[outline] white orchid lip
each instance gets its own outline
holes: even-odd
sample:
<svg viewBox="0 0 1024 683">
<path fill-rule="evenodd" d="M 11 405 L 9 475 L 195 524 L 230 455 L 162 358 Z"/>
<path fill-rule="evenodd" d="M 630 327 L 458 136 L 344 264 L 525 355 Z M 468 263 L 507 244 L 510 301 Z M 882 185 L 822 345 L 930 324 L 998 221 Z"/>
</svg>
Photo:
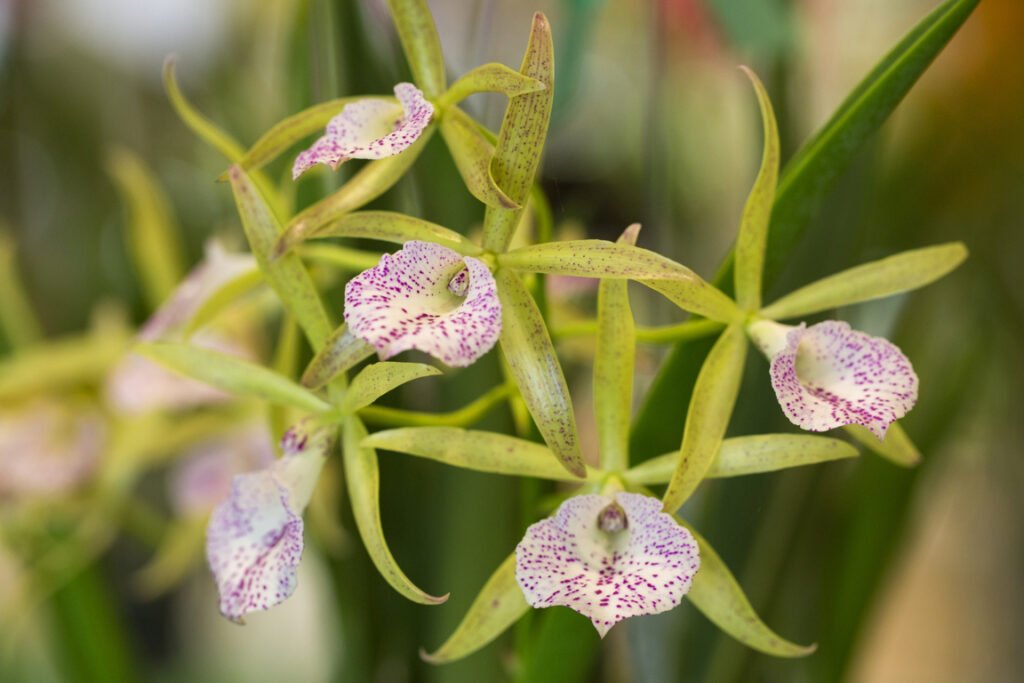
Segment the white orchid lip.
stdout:
<svg viewBox="0 0 1024 683">
<path fill-rule="evenodd" d="M 296 570 L 304 548 L 302 513 L 311 498 L 331 440 L 331 430 L 305 422 L 293 427 L 282 440 L 283 457 L 265 469 L 235 476 L 229 497 L 214 510 L 207 529 L 206 553 L 219 592 L 221 613 L 230 620 L 241 623 L 245 614 L 258 610 L 266 610 L 290 597 L 297 585 Z"/>
<path fill-rule="evenodd" d="M 793 327 L 767 321 L 760 321 L 750 326 L 750 335 L 771 360 L 771 380 L 782 410 L 794 424 L 808 431 L 824 431 L 844 425 L 861 424 L 882 440 L 890 424 L 906 415 L 916 402 L 919 382 L 910 362 L 900 349 L 887 340 L 854 330 L 845 322 L 827 321 L 810 326 L 803 324 Z"/>
<path fill-rule="evenodd" d="M 429 123 L 434 113 L 434 107 L 415 86 L 409 83 L 399 83 L 393 88 L 399 104 L 388 100 L 367 98 L 349 104 L 327 124 L 326 133 L 309 148 L 298 155 L 293 166 L 293 180 L 315 165 L 324 164 L 335 170 L 348 159 L 379 159 L 397 155 L 409 147 L 417 140 Z"/>
<path fill-rule="evenodd" d="M 384 254 L 378 265 L 353 278 L 346 286 L 344 316 L 350 333 L 374 346 L 382 360 L 406 350 L 415 349 L 428 353 L 451 367 L 469 366 L 494 346 L 501 332 L 501 308 L 494 279 L 486 264 L 475 258 L 461 255 L 446 247 L 429 242 L 409 241 L 395 254 Z"/>
<path fill-rule="evenodd" d="M 554 516 L 530 526 L 516 550 L 516 578 L 529 604 L 538 609 L 562 604 L 589 618 L 602 638 L 618 622 L 629 617 L 664 612 L 677 606 L 690 587 L 700 564 L 698 545 L 691 533 L 663 511 L 659 500 L 639 494 L 620 492 L 613 497 L 593 494 L 573 497 L 563 503 Z"/>
</svg>

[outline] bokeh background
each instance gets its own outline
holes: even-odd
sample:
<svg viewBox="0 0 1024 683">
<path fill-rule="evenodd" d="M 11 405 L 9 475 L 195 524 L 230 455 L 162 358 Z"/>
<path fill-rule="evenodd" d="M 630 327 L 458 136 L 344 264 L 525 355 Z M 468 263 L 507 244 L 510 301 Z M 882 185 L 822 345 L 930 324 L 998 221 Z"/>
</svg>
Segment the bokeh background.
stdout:
<svg viewBox="0 0 1024 683">
<path fill-rule="evenodd" d="M 431 608 L 408 604 L 377 577 L 342 511 L 339 538 L 314 534 L 294 599 L 238 629 L 217 615 L 213 585 L 200 557 L 158 596 L 138 590 L 136 575 L 153 553 L 152 537 L 120 527 L 67 572 L 35 564 L 17 551 L 26 518 L 47 523 L 47 504 L 24 509 L 0 494 L 0 681 L 499 681 L 515 673 L 521 680 L 688 681 L 1004 681 L 1018 678 L 1024 659 L 1022 410 L 1017 398 L 1024 379 L 1024 128 L 1024 5 L 1017 0 L 985 0 L 839 182 L 775 285 L 776 294 L 842 268 L 910 248 L 952 240 L 966 241 L 972 258 L 951 276 L 923 291 L 841 312 L 856 328 L 891 336 L 914 362 L 922 381 L 921 402 L 904 423 L 926 458 L 909 472 L 865 453 L 858 461 L 705 484 L 686 512 L 725 558 L 766 623 L 790 640 L 819 643 L 819 651 L 803 661 L 775 660 L 745 648 L 719 632 L 690 606 L 617 627 L 600 648 L 590 626 L 571 613 L 533 614 L 501 641 L 466 661 L 440 668 L 421 663 L 416 650 L 435 647 L 450 633 L 480 586 L 535 518 L 518 483 L 382 455 L 384 524 L 398 562 L 427 590 L 453 593 L 447 605 Z M 338 95 L 387 92 L 408 73 L 384 3 L 366 0 L 0 0 L 0 221 L 9 258 L 2 280 L 19 276 L 46 339 L 79 334 L 111 311 L 136 324 L 151 312 L 124 238 L 126 211 L 111 172 L 118 154 L 137 154 L 167 195 L 189 264 L 212 234 L 243 244 L 229 189 L 214 181 L 227 164 L 186 129 L 167 102 L 159 75 L 165 55 L 176 52 L 182 88 L 209 118 L 247 144 L 285 115 Z M 735 66 L 747 63 L 761 75 L 774 99 L 787 158 L 818 128 L 875 62 L 937 2 L 917 0 L 430 0 L 452 75 L 489 60 L 518 66 L 534 9 L 547 13 L 554 28 L 558 72 L 554 113 L 542 178 L 559 236 L 615 237 L 631 221 L 644 223 L 641 241 L 711 277 L 730 244 L 760 156 L 760 126 L 749 85 Z M 434 139 L 410 176 L 377 202 L 470 233 L 478 228 L 483 211 L 465 190 L 439 139 Z M 752 359 L 732 429 L 736 434 L 788 429 L 770 393 L 763 360 Z M 455 375 L 439 393 L 403 395 L 405 404 L 454 408 L 481 392 L 495 376 L 494 360 Z M 560 343 L 586 439 L 590 340 L 568 337 Z M 550 288 L 555 330 L 593 311 L 592 292 Z M 158 516 L 167 510 L 164 467 L 139 479 L 137 493 Z M 676 312 L 636 290 L 635 311 L 644 324 L 673 322 Z M 665 353 L 663 347 L 640 347 L 638 406 Z M 492 128 L 500 123 L 503 100 L 479 95 L 466 106 Z M 297 201 L 307 204 L 340 181 L 335 177 L 301 184 Z M 509 429 L 504 409 L 487 417 L 487 428 Z M 676 448 L 671 441 L 640 444 L 648 455 Z M 1 339 L 7 357 L 16 340 Z"/>
</svg>

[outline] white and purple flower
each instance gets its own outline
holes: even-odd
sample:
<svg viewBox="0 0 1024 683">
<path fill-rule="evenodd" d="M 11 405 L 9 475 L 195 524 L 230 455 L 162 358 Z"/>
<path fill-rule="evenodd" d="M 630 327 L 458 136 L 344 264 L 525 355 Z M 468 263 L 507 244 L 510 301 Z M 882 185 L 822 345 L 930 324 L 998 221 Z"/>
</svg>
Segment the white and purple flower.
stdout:
<svg viewBox="0 0 1024 683">
<path fill-rule="evenodd" d="M 781 407 L 791 422 L 805 430 L 824 431 L 845 425 L 860 424 L 882 439 L 891 424 L 906 415 L 916 402 L 918 393 L 918 379 L 910 362 L 898 347 L 887 340 L 854 330 L 845 322 L 827 321 L 813 325 L 788 326 L 762 319 L 748 328 L 751 337 L 771 361 L 771 381 Z"/>
<path fill-rule="evenodd" d="M 247 612 L 268 609 L 288 598 L 297 587 L 296 570 L 304 548 L 302 514 L 310 500 L 333 437 L 331 428 L 313 426 L 307 421 L 291 427 L 282 440 L 283 457 L 265 469 L 235 476 L 229 497 L 214 510 L 207 529 L 206 554 L 220 594 L 220 612 L 229 619 L 241 624 Z"/>
<path fill-rule="evenodd" d="M 335 170 L 348 159 L 379 159 L 397 155 L 409 147 L 417 140 L 429 123 L 434 112 L 433 105 L 425 99 L 422 92 L 410 83 L 400 83 L 393 88 L 399 103 L 386 99 L 364 99 L 349 104 L 327 124 L 326 133 L 309 148 L 298 155 L 293 166 L 293 180 L 315 165 L 324 164 Z"/>
<path fill-rule="evenodd" d="M 382 256 L 378 265 L 353 278 L 346 286 L 344 316 L 350 333 L 374 346 L 382 361 L 410 348 L 424 351 L 450 366 L 463 367 L 470 365 L 494 346 L 501 332 L 501 309 L 494 278 L 486 264 L 475 258 L 461 255 L 446 247 L 429 242 L 409 241 L 395 254 Z"/>
<path fill-rule="evenodd" d="M 563 503 L 554 516 L 530 526 L 516 550 L 516 578 L 529 604 L 538 609 L 562 604 L 588 617 L 603 638 L 612 626 L 629 617 L 663 612 L 674 608 L 689 590 L 700 563 L 698 545 L 691 533 L 663 511 L 660 500 L 644 495 L 621 492 L 611 496 L 593 494 L 573 497 Z"/>
</svg>

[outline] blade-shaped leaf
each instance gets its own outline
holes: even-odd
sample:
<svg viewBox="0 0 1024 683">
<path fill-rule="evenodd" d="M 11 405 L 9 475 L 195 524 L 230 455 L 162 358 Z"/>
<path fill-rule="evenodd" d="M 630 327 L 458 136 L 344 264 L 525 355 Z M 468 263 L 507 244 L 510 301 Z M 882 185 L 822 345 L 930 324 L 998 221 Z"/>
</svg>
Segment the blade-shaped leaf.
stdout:
<svg viewBox="0 0 1024 683">
<path fill-rule="evenodd" d="M 428 426 L 393 429 L 374 433 L 363 442 L 364 446 L 398 452 L 434 460 L 449 465 L 477 471 L 564 481 L 580 482 L 578 478 L 566 471 L 544 445 L 502 434 L 449 427 Z M 588 468 L 588 479 L 594 479 L 603 473 Z"/>
<path fill-rule="evenodd" d="M 330 335 L 332 327 L 326 312 L 312 281 L 300 258 L 293 254 L 274 260 L 269 257 L 280 234 L 279 224 L 259 191 L 245 172 L 236 165 L 230 169 L 230 181 L 249 245 L 267 281 L 279 296 L 283 304 L 299 323 L 314 349 L 319 348 Z"/>
<path fill-rule="evenodd" d="M 760 79 L 748 67 L 741 67 L 753 84 L 757 97 L 763 123 L 764 145 L 761 166 L 743 212 L 735 249 L 735 287 L 737 304 L 744 310 L 755 311 L 761 306 L 761 287 L 766 245 L 773 202 L 775 197 L 780 159 L 780 147 L 778 130 L 770 99 Z"/>
<path fill-rule="evenodd" d="M 888 428 L 885 439 L 881 441 L 867 429 L 860 425 L 847 425 L 843 429 L 858 442 L 882 457 L 897 465 L 904 467 L 913 467 L 921 461 L 921 453 L 898 422 L 894 422 Z"/>
<path fill-rule="evenodd" d="M 512 553 L 490 577 L 451 636 L 433 653 L 420 652 L 425 661 L 436 664 L 452 662 L 474 653 L 494 640 L 526 613 L 530 609 L 515 578 L 516 555 Z"/>
<path fill-rule="evenodd" d="M 136 271 L 151 309 L 155 308 L 165 300 L 182 278 L 184 270 L 180 240 L 167 197 L 141 159 L 127 149 L 116 148 L 108 156 L 107 169 L 119 192 L 126 211 L 126 237 Z"/>
<path fill-rule="evenodd" d="M 888 296 L 922 287 L 944 276 L 960 265 L 968 255 L 967 248 L 961 243 L 957 242 L 907 251 L 849 269 L 817 281 L 788 294 L 764 309 L 761 315 L 775 319 L 794 318 L 830 309 Z"/>
<path fill-rule="evenodd" d="M 444 92 L 446 84 L 445 65 L 439 37 L 426 0 L 388 0 L 388 5 L 415 82 L 429 99 L 434 99 Z"/>
<path fill-rule="evenodd" d="M 384 211 L 360 211 L 347 214 L 310 236 L 319 238 L 334 237 L 344 237 L 370 239 L 402 244 L 411 240 L 429 241 L 443 245 L 465 255 L 478 255 L 483 252 L 479 247 L 457 232 L 428 221 L 396 212 Z"/>
<path fill-rule="evenodd" d="M 379 503 L 379 474 L 377 456 L 374 450 L 360 445 L 367 434 L 365 427 L 357 417 L 350 415 L 344 419 L 343 440 L 345 478 L 354 518 L 362 540 L 372 561 L 385 580 L 399 593 L 413 602 L 424 604 L 439 604 L 447 601 L 448 595 L 434 596 L 426 593 L 413 584 L 397 564 L 388 547 L 383 532 Z"/>
<path fill-rule="evenodd" d="M 335 220 L 374 200 L 393 186 L 413 164 L 432 135 L 436 125 L 430 124 L 409 148 L 396 156 L 370 161 L 334 193 L 305 209 L 290 221 L 274 250 L 275 258 L 283 254 L 299 243 L 314 236 Z"/>
<path fill-rule="evenodd" d="M 593 374 L 594 408 L 602 468 L 609 471 L 621 471 L 629 466 L 629 429 L 631 423 L 636 340 L 635 325 L 629 301 L 627 279 L 601 279 L 598 290 L 597 315 L 598 326 Z M 634 245 L 638 230 L 630 228 L 625 231 L 619 242 L 628 245 Z"/>
<path fill-rule="evenodd" d="M 423 377 L 441 375 L 441 371 L 433 366 L 417 363 L 383 361 L 367 366 L 352 380 L 340 406 L 342 412 L 354 412 L 374 402 L 383 395 L 404 384 Z"/>
<path fill-rule="evenodd" d="M 507 196 L 496 183 L 491 171 L 491 163 L 494 153 L 494 148 L 489 141 L 484 138 L 475 122 L 458 107 L 452 107 L 445 114 L 440 126 L 441 133 L 446 143 L 467 188 L 473 196 L 488 206 L 509 209 L 519 208 L 519 204 Z"/>
<path fill-rule="evenodd" d="M 264 277 L 258 266 L 254 265 L 252 269 L 244 271 L 224 283 L 205 298 L 186 325 L 184 329 L 187 336 L 213 320 L 233 303 L 263 283 Z"/>
<path fill-rule="evenodd" d="M 545 16 L 539 12 L 534 15 L 529 41 L 519 73 L 545 84 L 544 90 L 518 96 L 509 101 L 498 137 L 491 170 L 498 185 L 510 198 L 521 206 L 525 205 L 539 167 L 549 123 L 554 90 L 554 52 L 550 26 Z M 523 209 L 501 209 L 488 206 L 485 214 L 483 244 L 486 249 L 499 253 L 505 251 L 521 218 Z"/>
<path fill-rule="evenodd" d="M 535 303 L 516 273 L 502 269 L 495 275 L 502 309 L 502 329 L 499 342 L 510 371 L 543 438 L 554 454 L 569 472 L 583 478 L 586 472 L 581 453 L 572 404 L 565 378 L 543 319 Z"/>
<path fill-rule="evenodd" d="M 135 347 L 138 352 L 176 371 L 236 395 L 251 396 L 315 413 L 330 412 L 331 406 L 308 390 L 285 377 L 254 363 L 213 350 L 185 344 L 167 343 L 144 343 Z"/>
<path fill-rule="evenodd" d="M 857 456 L 858 450 L 846 442 L 822 436 L 801 434 L 767 434 L 730 438 L 723 441 L 718 453 L 705 475 L 709 478 L 729 477 L 768 472 Z M 637 485 L 663 484 L 668 482 L 674 472 L 679 453 L 675 451 L 651 459 L 625 472 L 623 476 L 631 483 Z"/>
<path fill-rule="evenodd" d="M 675 511 L 685 502 L 704 478 L 719 450 L 735 404 L 746 355 L 747 345 L 742 325 L 732 325 L 723 332 L 709 354 L 697 378 L 686 418 L 682 443 L 676 467 L 664 497 L 664 506 L 667 511 Z"/>
<path fill-rule="evenodd" d="M 676 517 L 677 521 L 691 532 L 698 543 L 701 563 L 687 597 L 709 620 L 738 641 L 758 651 L 778 657 L 800 657 L 813 653 L 817 645 L 803 646 L 787 641 L 767 627 L 753 609 L 735 578 L 717 553 L 703 537 L 687 523 Z"/>
<path fill-rule="evenodd" d="M 303 385 L 315 389 L 320 388 L 342 373 L 350 369 L 373 354 L 375 350 L 372 345 L 348 332 L 347 326 L 343 324 L 330 335 L 319 352 L 314 357 L 305 371 L 301 380 Z"/>
<path fill-rule="evenodd" d="M 511 97 L 540 91 L 545 89 L 544 83 L 514 70 L 500 63 L 487 63 L 479 66 L 466 73 L 450 86 L 440 100 L 441 107 L 446 110 L 474 93 L 495 92 Z"/>
</svg>

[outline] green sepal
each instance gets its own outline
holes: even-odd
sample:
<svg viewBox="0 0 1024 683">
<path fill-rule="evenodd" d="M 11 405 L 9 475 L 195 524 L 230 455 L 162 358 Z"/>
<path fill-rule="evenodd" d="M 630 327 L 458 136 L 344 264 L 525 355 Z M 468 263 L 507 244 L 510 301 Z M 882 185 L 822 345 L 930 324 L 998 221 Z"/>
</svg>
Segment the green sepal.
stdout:
<svg viewBox="0 0 1024 683">
<path fill-rule="evenodd" d="M 802 646 L 786 640 L 767 627 L 754 610 L 742 589 L 719 555 L 699 533 L 676 515 L 676 521 L 689 530 L 698 543 L 700 556 L 700 567 L 695 576 L 687 597 L 711 622 L 740 642 L 763 653 L 778 657 L 802 657 L 815 652 L 816 645 Z"/>
<path fill-rule="evenodd" d="M 497 289 L 502 311 L 502 327 L 499 343 L 510 372 L 541 434 L 555 456 L 569 472 L 581 478 L 587 475 L 581 452 L 572 403 L 563 372 L 542 316 L 528 291 L 516 273 L 502 269 L 496 273 Z"/>
<path fill-rule="evenodd" d="M 182 249 L 169 201 L 154 177 L 139 157 L 128 149 L 116 148 L 108 154 L 107 169 L 119 192 L 125 209 L 125 235 L 137 275 L 151 310 L 157 308 L 170 295 L 184 275 Z"/>
<path fill-rule="evenodd" d="M 723 441 L 717 455 L 706 472 L 706 478 L 720 478 L 769 472 L 857 456 L 858 450 L 844 441 L 822 436 L 801 434 L 767 434 L 728 438 Z M 623 473 L 623 477 L 633 485 L 666 484 L 672 476 L 680 453 L 675 451 L 651 459 Z"/>
<path fill-rule="evenodd" d="M 394 156 L 369 162 L 332 194 L 310 206 L 291 219 L 273 251 L 275 259 L 296 245 L 318 235 L 334 221 L 374 200 L 393 186 L 413 164 L 434 132 L 436 125 L 431 123 L 413 144 L 402 152 Z"/>
<path fill-rule="evenodd" d="M 396 388 L 413 380 L 429 376 L 436 376 L 442 374 L 440 370 L 430 365 L 416 363 L 383 361 L 369 365 L 353 378 L 340 405 L 341 411 L 345 413 L 355 412 L 373 403 L 380 397 Z"/>
<path fill-rule="evenodd" d="M 663 500 L 666 511 L 674 512 L 686 501 L 705 477 L 721 446 L 735 403 L 742 375 L 747 348 L 745 332 L 741 325 L 732 325 L 722 333 L 704 362 L 696 381 L 686 418 L 682 443 L 674 471 Z"/>
<path fill-rule="evenodd" d="M 293 254 L 276 259 L 269 257 L 280 235 L 279 223 L 264 198 L 247 173 L 237 166 L 233 166 L 230 171 L 230 181 L 250 249 L 257 261 L 267 281 L 278 295 L 284 306 L 298 321 L 313 348 L 319 348 L 331 334 L 332 326 L 322 303 L 307 270 L 299 257 Z"/>
<path fill-rule="evenodd" d="M 446 113 L 440 125 L 441 133 L 463 180 L 471 194 L 487 206 L 508 209 L 517 209 L 520 205 L 506 195 L 496 183 L 491 171 L 491 163 L 494 153 L 494 147 L 480 132 L 477 124 L 458 107 L 452 107 Z"/>
<path fill-rule="evenodd" d="M 530 35 L 520 73 L 544 84 L 543 90 L 514 97 L 509 101 L 497 140 L 491 170 L 498 185 L 511 199 L 523 207 L 526 203 L 540 164 L 549 123 L 554 91 L 554 52 L 550 25 L 543 13 L 537 12 L 534 16 Z M 523 209 L 504 209 L 488 207 L 485 214 L 483 230 L 483 245 L 488 251 L 505 252 L 522 215 Z"/>
<path fill-rule="evenodd" d="M 184 334 L 188 336 L 215 319 L 232 304 L 242 297 L 255 289 L 264 282 L 264 277 L 258 266 L 254 264 L 252 269 L 243 271 L 224 283 L 205 298 L 184 326 Z"/>
<path fill-rule="evenodd" d="M 860 425 L 847 425 L 842 428 L 858 442 L 877 454 L 893 463 L 902 467 L 913 467 L 920 463 L 922 456 L 920 452 L 903 428 L 900 423 L 894 422 L 888 427 L 884 441 L 880 440 L 868 429 Z"/>
<path fill-rule="evenodd" d="M 530 608 L 515 577 L 516 556 L 513 552 L 489 578 L 452 634 L 438 649 L 431 653 L 421 650 L 420 655 L 423 660 L 433 664 L 449 663 L 466 657 L 486 646 L 522 617 Z"/>
<path fill-rule="evenodd" d="M 199 380 L 232 394 L 260 398 L 274 403 L 291 406 L 311 413 L 325 413 L 332 410 L 332 406 L 305 388 L 262 366 L 218 351 L 186 344 L 156 342 L 139 344 L 135 347 L 136 351 L 180 373 Z"/>
<path fill-rule="evenodd" d="M 768 231 L 778 178 L 780 159 L 780 146 L 778 130 L 770 99 L 762 83 L 752 70 L 745 66 L 741 68 L 751 81 L 756 93 L 763 124 L 763 154 L 760 168 L 742 214 L 735 250 L 735 281 L 736 301 L 740 308 L 747 311 L 756 311 L 761 306 L 761 288 Z"/>
<path fill-rule="evenodd" d="M 445 65 L 439 36 L 428 6 L 425 0 L 388 0 L 388 5 L 415 82 L 429 100 L 436 98 L 444 92 L 446 85 Z"/>
<path fill-rule="evenodd" d="M 845 270 L 805 286 L 781 298 L 761 311 L 762 316 L 773 319 L 795 318 L 826 310 L 889 296 L 919 288 L 937 280 L 955 269 L 967 258 L 968 250 L 960 241 L 907 251 Z"/>
<path fill-rule="evenodd" d="M 380 253 L 360 250 L 329 243 L 313 243 L 304 245 L 298 249 L 299 256 L 308 261 L 328 265 L 350 273 L 358 273 L 374 267 L 380 262 Z"/>
<path fill-rule="evenodd" d="M 355 416 L 349 415 L 344 418 L 343 437 L 343 455 L 345 479 L 355 521 L 366 550 L 380 574 L 396 591 L 413 602 L 431 605 L 444 603 L 449 595 L 433 596 L 419 589 L 404 573 L 398 565 L 388 547 L 383 532 L 379 503 L 379 490 L 380 482 L 377 455 L 373 449 L 360 446 L 367 434 L 363 423 Z"/>
<path fill-rule="evenodd" d="M 498 433 L 447 427 L 426 426 L 392 429 L 374 433 L 363 442 L 364 446 L 393 451 L 437 461 L 451 466 L 483 472 L 580 483 L 579 478 L 568 472 L 553 456 L 551 451 L 542 444 Z M 587 480 L 593 481 L 603 475 L 601 471 L 587 468 Z"/>
<path fill-rule="evenodd" d="M 386 211 L 359 211 L 344 215 L 307 238 L 343 237 L 369 239 L 402 244 L 411 240 L 430 241 L 447 247 L 464 255 L 478 255 L 482 253 L 481 249 L 459 233 L 429 221 L 396 212 Z"/>
<path fill-rule="evenodd" d="M 530 77 L 499 63 L 489 63 L 478 66 L 465 74 L 452 84 L 440 99 L 438 104 L 445 112 L 445 116 L 462 100 L 474 94 L 488 92 L 496 92 L 511 97 L 542 91 L 547 86 L 541 81 Z"/>
<path fill-rule="evenodd" d="M 362 339 L 348 333 L 347 325 L 342 324 L 329 336 L 310 362 L 303 374 L 301 381 L 304 386 L 314 389 L 318 389 L 372 355 L 374 351 L 374 347 Z"/>
</svg>

